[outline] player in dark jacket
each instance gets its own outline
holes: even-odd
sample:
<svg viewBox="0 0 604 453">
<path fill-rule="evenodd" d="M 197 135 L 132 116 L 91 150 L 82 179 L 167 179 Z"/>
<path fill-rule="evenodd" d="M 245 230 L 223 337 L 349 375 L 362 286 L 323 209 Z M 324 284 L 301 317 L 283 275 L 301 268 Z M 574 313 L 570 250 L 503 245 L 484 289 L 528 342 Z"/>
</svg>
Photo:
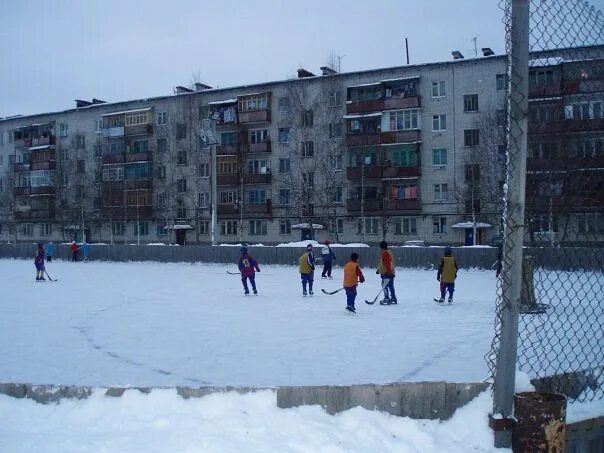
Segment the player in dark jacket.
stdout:
<svg viewBox="0 0 604 453">
<path fill-rule="evenodd" d="M 247 283 L 248 278 L 255 296 L 258 294 L 255 281 L 255 272 L 260 272 L 260 267 L 259 269 L 258 263 L 254 257 L 248 254 L 247 246 L 243 245 L 240 249 L 241 254 L 238 263 L 238 267 L 240 271 L 241 275 L 241 279 L 243 286 L 245 295 L 249 295 L 249 289 Z"/>
<path fill-rule="evenodd" d="M 34 262 L 36 269 L 36 281 L 45 281 L 44 274 L 44 258 L 45 254 L 43 246 L 41 243 L 38 243 L 37 251 Z"/>
</svg>

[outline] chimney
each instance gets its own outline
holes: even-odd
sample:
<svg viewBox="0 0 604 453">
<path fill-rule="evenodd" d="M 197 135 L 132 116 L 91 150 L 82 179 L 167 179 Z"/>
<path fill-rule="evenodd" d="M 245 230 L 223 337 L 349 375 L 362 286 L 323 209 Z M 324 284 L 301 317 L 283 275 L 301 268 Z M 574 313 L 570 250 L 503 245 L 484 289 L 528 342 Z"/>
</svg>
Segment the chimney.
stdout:
<svg viewBox="0 0 604 453">
<path fill-rule="evenodd" d="M 179 94 L 190 93 L 194 92 L 194 90 L 187 88 L 183 86 L 176 86 L 174 90 L 175 92 L 175 94 Z"/>
<path fill-rule="evenodd" d="M 490 56 L 494 55 L 494 53 L 491 48 L 486 47 L 481 49 L 483 53 L 483 56 Z"/>
<path fill-rule="evenodd" d="M 195 91 L 197 92 L 207 90 L 212 88 L 211 86 L 198 82 L 197 82 L 193 85 L 195 85 Z"/>
<path fill-rule="evenodd" d="M 320 67 L 323 76 L 328 75 L 336 74 L 338 72 L 328 66 L 322 66 L 324 67 Z"/>
<path fill-rule="evenodd" d="M 312 77 L 315 76 L 314 74 L 302 68 L 301 68 L 297 70 L 298 78 Z"/>
<path fill-rule="evenodd" d="M 93 102 L 77 99 L 75 100 L 76 104 L 76 108 L 81 108 L 90 106 L 92 103 Z"/>
<path fill-rule="evenodd" d="M 460 59 L 464 59 L 464 57 L 462 53 L 460 51 L 456 50 L 451 52 L 453 57 L 455 60 Z"/>
</svg>

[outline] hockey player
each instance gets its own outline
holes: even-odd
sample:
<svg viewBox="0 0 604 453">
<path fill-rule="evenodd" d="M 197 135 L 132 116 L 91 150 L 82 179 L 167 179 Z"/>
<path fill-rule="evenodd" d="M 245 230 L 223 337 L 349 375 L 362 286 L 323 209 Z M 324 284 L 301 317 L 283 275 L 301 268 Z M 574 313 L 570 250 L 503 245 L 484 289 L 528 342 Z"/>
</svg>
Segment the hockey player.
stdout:
<svg viewBox="0 0 604 453">
<path fill-rule="evenodd" d="M 249 295 L 249 289 L 247 283 L 248 278 L 255 296 L 258 294 L 255 281 L 255 272 L 260 272 L 260 267 L 259 269 L 258 263 L 254 257 L 248 254 L 248 250 L 247 246 L 243 245 L 240 249 L 240 257 L 238 263 L 238 267 L 240 271 L 241 275 L 241 279 L 243 286 L 245 295 Z"/>
<path fill-rule="evenodd" d="M 75 241 L 72 241 L 70 248 L 72 255 L 72 262 L 77 262 L 77 253 L 79 249 Z"/>
<path fill-rule="evenodd" d="M 52 258 L 54 254 L 54 245 L 52 241 L 50 241 L 46 244 L 45 249 L 46 261 L 50 263 L 51 261 L 52 263 Z"/>
<path fill-rule="evenodd" d="M 323 268 L 321 276 L 323 278 L 327 278 L 331 279 L 332 278 L 331 274 L 332 270 L 332 261 L 335 261 L 336 259 L 335 255 L 330 246 L 330 241 L 325 239 L 321 252 L 323 263 Z"/>
<path fill-rule="evenodd" d="M 364 284 L 365 278 L 358 263 L 359 255 L 356 253 L 352 253 L 350 257 L 350 261 L 347 262 L 343 269 L 344 275 L 343 284 L 346 294 L 347 303 L 346 310 L 356 314 L 355 301 L 357 293 L 356 288 L 359 282 Z"/>
<path fill-rule="evenodd" d="M 395 259 L 392 251 L 388 249 L 387 241 L 381 241 L 380 244 L 381 254 L 380 252 L 376 273 L 381 275 L 384 298 L 379 304 L 383 305 L 397 304 L 397 300 L 394 287 L 395 269 Z"/>
<path fill-rule="evenodd" d="M 310 243 L 306 246 L 307 251 L 299 257 L 299 270 L 301 278 L 303 292 L 303 296 L 309 295 L 313 295 L 313 286 L 315 263 L 315 258 L 313 252 L 313 247 Z M 308 294 L 307 291 L 307 283 L 308 285 Z"/>
<path fill-rule="evenodd" d="M 45 254 L 43 246 L 41 243 L 38 243 L 37 251 L 34 262 L 36 269 L 36 281 L 45 281 L 44 274 L 44 258 Z"/>
<path fill-rule="evenodd" d="M 457 274 L 458 266 L 455 259 L 452 255 L 452 250 L 450 246 L 446 246 L 444 250 L 444 256 L 441 257 L 436 279 L 440 282 L 440 289 L 441 295 L 437 302 L 444 303 L 447 290 L 449 294 L 448 302 L 450 305 L 453 301 L 453 295 L 455 287 L 455 281 Z"/>
</svg>

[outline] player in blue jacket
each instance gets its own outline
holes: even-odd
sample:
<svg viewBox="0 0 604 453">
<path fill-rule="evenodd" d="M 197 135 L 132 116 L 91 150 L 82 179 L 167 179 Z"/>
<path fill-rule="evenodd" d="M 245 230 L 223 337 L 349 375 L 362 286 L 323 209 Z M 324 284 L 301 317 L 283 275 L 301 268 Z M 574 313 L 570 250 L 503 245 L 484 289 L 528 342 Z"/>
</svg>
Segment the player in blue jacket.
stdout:
<svg viewBox="0 0 604 453">
<path fill-rule="evenodd" d="M 249 289 L 247 283 L 248 278 L 255 296 L 258 294 L 255 281 L 255 272 L 260 272 L 260 269 L 258 263 L 254 257 L 248 254 L 247 246 L 243 245 L 240 249 L 240 257 L 238 263 L 238 267 L 240 271 L 241 275 L 241 279 L 243 286 L 245 295 L 249 295 Z"/>
</svg>

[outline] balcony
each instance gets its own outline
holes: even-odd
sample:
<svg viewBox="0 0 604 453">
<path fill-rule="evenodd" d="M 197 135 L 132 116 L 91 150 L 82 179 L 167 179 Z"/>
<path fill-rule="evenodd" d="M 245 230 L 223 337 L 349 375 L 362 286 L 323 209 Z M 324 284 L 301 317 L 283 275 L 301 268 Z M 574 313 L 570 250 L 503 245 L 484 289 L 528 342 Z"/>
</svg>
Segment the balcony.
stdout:
<svg viewBox="0 0 604 453">
<path fill-rule="evenodd" d="M 421 167 L 418 165 L 414 166 L 382 166 L 382 178 L 398 178 L 413 177 L 417 177 L 421 176 Z"/>
<path fill-rule="evenodd" d="M 363 212 L 375 212 L 383 210 L 383 201 L 380 199 L 368 199 L 363 201 Z M 351 212 L 361 212 L 361 199 L 347 199 L 347 210 Z"/>
<path fill-rule="evenodd" d="M 32 145 L 32 139 L 30 138 L 25 138 L 21 139 L 16 139 L 14 140 L 14 144 L 15 148 L 20 147 L 31 147 Z"/>
<path fill-rule="evenodd" d="M 378 179 L 382 178 L 382 166 L 375 165 L 371 166 L 347 167 L 347 179 L 351 180 L 372 179 Z"/>
<path fill-rule="evenodd" d="M 32 141 L 32 146 L 36 146 L 53 145 L 55 144 L 55 137 L 53 136 L 48 136 L 46 137 L 33 138 Z"/>
<path fill-rule="evenodd" d="M 216 155 L 237 155 L 239 152 L 239 145 L 218 145 L 216 148 Z"/>
<path fill-rule="evenodd" d="M 244 174 L 243 177 L 243 183 L 246 184 L 270 184 L 271 182 L 271 173 L 259 174 L 253 173 L 255 174 Z"/>
<path fill-rule="evenodd" d="M 119 153 L 121 154 L 111 154 L 103 155 L 102 158 L 102 163 L 104 164 L 108 164 L 123 163 L 125 160 L 124 153 Z"/>
<path fill-rule="evenodd" d="M 272 206 L 270 200 L 268 200 L 264 203 L 245 203 L 242 211 L 246 214 L 272 214 Z"/>
<path fill-rule="evenodd" d="M 271 144 L 270 140 L 259 143 L 253 143 L 241 145 L 243 151 L 247 153 L 271 153 Z"/>
<path fill-rule="evenodd" d="M 102 209 L 103 214 L 107 217 L 114 219 L 134 220 L 141 219 L 150 219 L 153 215 L 153 209 L 151 205 L 128 206 L 119 205 L 121 206 L 104 206 Z"/>
<path fill-rule="evenodd" d="M 54 186 L 44 186 L 40 187 L 31 187 L 30 195 L 34 196 L 35 195 L 55 195 L 56 190 Z"/>
<path fill-rule="evenodd" d="M 238 174 L 236 173 L 224 173 L 222 174 L 218 173 L 217 176 L 217 185 L 222 186 L 235 186 L 239 185 L 239 181 L 240 179 Z"/>
<path fill-rule="evenodd" d="M 350 147 L 355 146 L 364 146 L 379 145 L 381 141 L 380 140 L 380 133 L 369 133 L 365 134 L 346 134 L 346 145 Z"/>
<path fill-rule="evenodd" d="M 346 114 L 352 114 L 396 109 L 419 108 L 420 106 L 420 96 L 413 96 L 409 97 L 395 97 L 384 99 L 361 101 L 347 104 L 346 109 Z"/>
<path fill-rule="evenodd" d="M 243 112 L 238 112 L 238 118 L 240 124 L 250 123 L 265 122 L 271 122 L 271 114 L 270 110 L 266 109 L 264 110 L 251 111 Z"/>
<path fill-rule="evenodd" d="M 123 190 L 151 190 L 153 186 L 153 179 L 125 179 L 123 182 Z"/>
<path fill-rule="evenodd" d="M 384 210 L 390 213 L 397 213 L 402 211 L 406 212 L 411 211 L 420 211 L 421 207 L 420 199 L 388 199 L 384 201 Z"/>
<path fill-rule="evenodd" d="M 56 168 L 56 163 L 53 159 L 53 161 L 36 161 L 31 163 L 31 170 L 55 170 Z"/>
<path fill-rule="evenodd" d="M 118 127 L 114 127 L 103 129 L 103 137 L 108 138 L 120 137 L 124 136 L 124 127 L 122 126 L 116 126 Z"/>
<path fill-rule="evenodd" d="M 153 124 L 139 124 L 137 125 L 133 125 L 125 126 L 123 135 L 149 135 L 153 134 Z"/>
<path fill-rule="evenodd" d="M 14 166 L 14 171 L 16 172 L 20 172 L 29 171 L 31 170 L 31 166 L 28 162 L 27 164 L 23 163 L 15 163 Z"/>
<path fill-rule="evenodd" d="M 529 87 L 529 98 L 552 97 L 561 95 L 563 90 L 561 89 L 559 85 L 549 85 L 545 86 Z"/>
<path fill-rule="evenodd" d="M 539 123 L 531 122 L 528 123 L 529 127 L 528 134 L 561 134 L 571 132 L 595 132 L 604 130 L 604 119 L 600 118 L 601 119 L 572 119 Z"/>
<path fill-rule="evenodd" d="M 409 130 L 407 131 L 392 131 L 382 132 L 380 136 L 380 143 L 383 144 L 408 143 L 418 142 L 421 138 L 421 130 Z"/>
<path fill-rule="evenodd" d="M 28 209 L 30 210 L 19 211 L 15 211 L 15 216 L 17 220 L 44 220 L 48 219 L 49 220 L 54 219 L 55 215 L 55 209 Z"/>
<path fill-rule="evenodd" d="M 30 195 L 31 191 L 31 187 L 27 186 L 23 186 L 25 187 L 14 187 L 14 195 L 17 196 L 26 196 Z"/>
<path fill-rule="evenodd" d="M 147 152 L 136 152 L 132 153 L 127 153 L 125 157 L 125 161 L 128 162 L 140 162 L 151 161 L 152 157 L 151 153 Z"/>
<path fill-rule="evenodd" d="M 239 214 L 239 207 L 238 203 L 218 203 L 217 206 L 217 213 L 219 216 L 222 215 L 234 215 Z"/>
</svg>

